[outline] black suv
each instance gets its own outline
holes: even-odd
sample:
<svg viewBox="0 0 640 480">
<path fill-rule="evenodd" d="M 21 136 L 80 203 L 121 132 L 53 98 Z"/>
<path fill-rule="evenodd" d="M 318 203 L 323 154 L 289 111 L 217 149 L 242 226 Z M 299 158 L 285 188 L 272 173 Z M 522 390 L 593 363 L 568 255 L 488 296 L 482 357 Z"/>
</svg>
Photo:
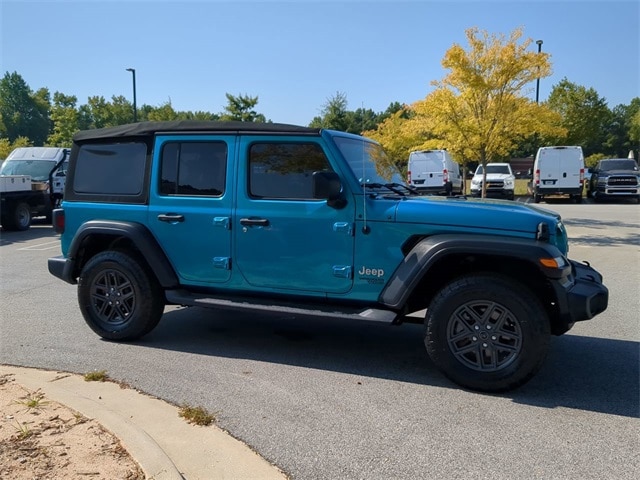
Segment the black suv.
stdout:
<svg viewBox="0 0 640 480">
<path fill-rule="evenodd" d="M 587 196 L 594 199 L 597 202 L 609 198 L 633 198 L 640 204 L 640 173 L 638 165 L 634 159 L 624 158 L 601 159 L 595 168 L 590 168 L 589 172 L 591 176 L 586 186 L 587 190 Z"/>
</svg>

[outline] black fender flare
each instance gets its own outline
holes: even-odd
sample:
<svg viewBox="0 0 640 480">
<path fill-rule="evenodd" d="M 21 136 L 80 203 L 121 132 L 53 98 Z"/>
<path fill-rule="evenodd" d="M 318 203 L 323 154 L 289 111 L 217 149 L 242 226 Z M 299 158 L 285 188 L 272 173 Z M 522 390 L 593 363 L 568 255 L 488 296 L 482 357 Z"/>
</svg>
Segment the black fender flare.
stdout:
<svg viewBox="0 0 640 480">
<path fill-rule="evenodd" d="M 559 279 L 571 273 L 571 266 L 559 249 L 553 245 L 531 239 L 474 234 L 457 235 L 452 233 L 427 237 L 418 242 L 408 253 L 393 274 L 379 296 L 379 302 L 392 309 L 401 309 L 405 304 L 413 291 L 434 264 L 449 255 L 465 254 L 470 255 L 487 255 L 524 260 L 536 266 L 550 279 Z M 555 259 L 561 259 L 562 264 L 558 268 L 546 267 L 539 262 L 540 258 Z"/>
<path fill-rule="evenodd" d="M 70 245 L 67 256 L 75 261 L 79 251 L 87 238 L 96 235 L 127 238 L 136 246 L 152 270 L 162 287 L 169 288 L 179 285 L 178 277 L 164 252 L 153 235 L 144 225 L 134 222 L 113 221 L 105 220 L 91 220 L 81 225 L 77 231 Z"/>
</svg>

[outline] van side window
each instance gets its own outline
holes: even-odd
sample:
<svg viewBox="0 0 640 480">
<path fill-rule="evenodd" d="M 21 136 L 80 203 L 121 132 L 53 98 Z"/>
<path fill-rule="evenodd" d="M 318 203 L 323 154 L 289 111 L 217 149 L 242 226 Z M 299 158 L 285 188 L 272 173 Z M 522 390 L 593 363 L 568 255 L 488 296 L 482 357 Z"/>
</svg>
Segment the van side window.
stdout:
<svg viewBox="0 0 640 480">
<path fill-rule="evenodd" d="M 317 171 L 332 171 L 330 164 L 321 147 L 315 143 L 253 143 L 249 151 L 249 174 L 248 183 L 249 195 L 253 198 L 288 199 L 313 199 L 312 174 Z"/>
<path fill-rule="evenodd" d="M 222 196 L 225 192 L 227 156 L 227 145 L 223 142 L 168 142 L 163 145 L 162 153 L 160 195 L 209 196 Z"/>
</svg>

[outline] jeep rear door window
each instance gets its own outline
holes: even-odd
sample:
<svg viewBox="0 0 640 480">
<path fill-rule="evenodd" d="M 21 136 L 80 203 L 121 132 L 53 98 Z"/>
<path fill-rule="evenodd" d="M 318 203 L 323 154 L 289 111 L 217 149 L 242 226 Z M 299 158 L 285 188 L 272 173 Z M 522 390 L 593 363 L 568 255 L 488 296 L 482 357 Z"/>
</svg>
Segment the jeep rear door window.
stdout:
<svg viewBox="0 0 640 480">
<path fill-rule="evenodd" d="M 161 179 L 160 194 L 165 195 L 208 196 L 223 196 L 225 189 L 226 168 L 227 160 L 227 145 L 223 142 L 171 142 L 164 144 L 162 154 Z"/>
<path fill-rule="evenodd" d="M 73 184 L 74 192 L 88 194 L 123 195 L 138 195 L 143 191 L 147 148 L 145 143 L 120 143 L 116 144 L 94 144 L 82 145 L 79 150 L 75 169 L 75 178 Z"/>
<path fill-rule="evenodd" d="M 315 143 L 255 143 L 250 146 L 249 157 L 249 188 L 250 196 L 254 198 L 287 199 L 313 200 L 312 174 L 316 171 L 332 171 L 330 164 L 321 147 Z"/>
</svg>

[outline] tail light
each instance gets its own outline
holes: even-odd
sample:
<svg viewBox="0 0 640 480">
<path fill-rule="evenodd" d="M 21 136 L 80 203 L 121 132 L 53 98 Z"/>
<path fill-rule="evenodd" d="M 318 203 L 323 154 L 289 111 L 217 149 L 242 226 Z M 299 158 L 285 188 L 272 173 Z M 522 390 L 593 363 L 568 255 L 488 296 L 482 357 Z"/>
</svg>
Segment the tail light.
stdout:
<svg viewBox="0 0 640 480">
<path fill-rule="evenodd" d="M 448 183 L 449 179 L 448 173 L 447 169 L 444 169 L 443 172 L 443 181 L 444 183 Z"/>
<path fill-rule="evenodd" d="M 52 225 L 55 233 L 61 234 L 64 233 L 65 227 L 65 216 L 64 209 L 54 209 L 52 213 Z"/>
<path fill-rule="evenodd" d="M 535 172 L 534 179 L 534 183 L 537 185 L 541 184 L 540 183 L 540 171 L 538 168 Z"/>
<path fill-rule="evenodd" d="M 580 183 L 583 184 L 585 176 L 584 178 L 585 172 L 583 167 L 581 170 L 580 168 Z"/>
<path fill-rule="evenodd" d="M 411 183 L 411 171 L 408 171 L 407 175 L 407 179 L 409 184 Z"/>
</svg>

